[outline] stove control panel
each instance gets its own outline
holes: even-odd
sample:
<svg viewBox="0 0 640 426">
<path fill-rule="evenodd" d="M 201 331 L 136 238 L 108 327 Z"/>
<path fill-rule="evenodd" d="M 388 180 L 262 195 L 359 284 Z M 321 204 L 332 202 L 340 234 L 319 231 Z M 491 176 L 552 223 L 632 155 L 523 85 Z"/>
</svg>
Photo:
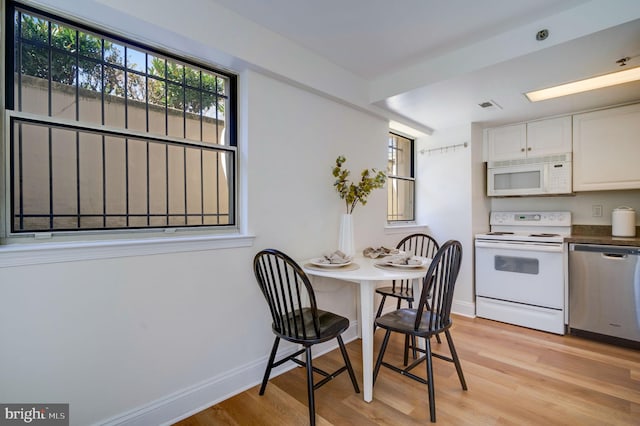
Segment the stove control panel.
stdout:
<svg viewBox="0 0 640 426">
<path fill-rule="evenodd" d="M 516 226 L 520 225 L 533 226 L 571 226 L 571 212 L 502 212 L 492 211 L 490 215 L 490 225 L 503 225 Z"/>
</svg>

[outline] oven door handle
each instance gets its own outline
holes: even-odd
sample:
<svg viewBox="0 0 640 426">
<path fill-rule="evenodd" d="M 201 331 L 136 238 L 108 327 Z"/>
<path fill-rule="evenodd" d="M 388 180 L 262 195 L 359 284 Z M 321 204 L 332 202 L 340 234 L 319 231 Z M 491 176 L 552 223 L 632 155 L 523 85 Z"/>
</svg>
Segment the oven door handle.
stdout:
<svg viewBox="0 0 640 426">
<path fill-rule="evenodd" d="M 525 242 L 494 242 L 480 241 L 476 240 L 475 245 L 476 248 L 504 249 L 515 250 L 545 252 L 563 252 L 564 248 L 562 243 L 553 243 L 549 244 Z"/>
</svg>

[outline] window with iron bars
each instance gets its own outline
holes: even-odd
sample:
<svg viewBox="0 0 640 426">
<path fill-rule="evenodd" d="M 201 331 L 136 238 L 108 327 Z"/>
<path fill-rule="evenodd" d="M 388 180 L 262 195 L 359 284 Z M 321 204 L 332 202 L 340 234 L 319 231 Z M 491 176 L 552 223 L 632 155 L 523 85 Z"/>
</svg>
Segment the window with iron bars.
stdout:
<svg viewBox="0 0 640 426">
<path fill-rule="evenodd" d="M 236 225 L 236 75 L 201 65 L 165 52 L 16 3 L 7 5 L 6 107 L 9 112 L 7 145 L 9 234 L 46 232 L 191 227 L 227 227 Z"/>
<path fill-rule="evenodd" d="M 415 186 L 414 163 L 414 140 L 408 138 L 391 132 L 390 131 L 388 141 L 387 186 L 388 190 L 387 219 L 388 223 L 399 222 L 410 222 L 415 220 Z"/>
</svg>

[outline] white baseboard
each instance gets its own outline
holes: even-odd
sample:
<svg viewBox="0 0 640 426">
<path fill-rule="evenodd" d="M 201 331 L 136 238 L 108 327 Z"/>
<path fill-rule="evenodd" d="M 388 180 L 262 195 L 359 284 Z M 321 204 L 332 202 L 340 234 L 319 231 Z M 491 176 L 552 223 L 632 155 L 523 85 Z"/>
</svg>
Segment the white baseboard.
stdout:
<svg viewBox="0 0 640 426">
<path fill-rule="evenodd" d="M 472 318 L 476 316 L 475 313 L 476 310 L 475 303 L 471 302 L 461 301 L 453 299 L 452 312 L 459 315 L 470 317 Z"/>
<path fill-rule="evenodd" d="M 152 424 L 157 425 L 170 425 L 255 386 L 261 382 L 268 359 L 268 355 L 253 362 L 237 368 L 145 405 L 112 417 L 99 424 L 109 426 L 144 426 Z M 334 340 L 314 346 L 313 351 L 314 358 L 330 351 L 338 347 L 337 342 Z M 357 338 L 357 321 L 351 321 L 350 327 L 342 336 L 345 343 L 349 342 Z M 271 378 L 275 377 L 297 366 L 293 363 L 286 363 L 272 371 Z M 292 345 L 288 345 L 278 351 L 277 359 L 295 353 L 297 347 Z"/>
</svg>

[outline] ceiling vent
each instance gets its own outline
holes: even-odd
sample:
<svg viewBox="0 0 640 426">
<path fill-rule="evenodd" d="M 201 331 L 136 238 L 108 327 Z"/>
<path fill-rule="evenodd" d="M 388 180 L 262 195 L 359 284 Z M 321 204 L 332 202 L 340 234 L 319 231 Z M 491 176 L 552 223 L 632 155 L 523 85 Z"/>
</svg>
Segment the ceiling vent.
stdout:
<svg viewBox="0 0 640 426">
<path fill-rule="evenodd" d="M 490 101 L 485 101 L 478 104 L 480 107 L 486 110 L 495 110 L 497 109 L 502 110 L 502 107 L 493 100 L 488 100 Z"/>
</svg>

